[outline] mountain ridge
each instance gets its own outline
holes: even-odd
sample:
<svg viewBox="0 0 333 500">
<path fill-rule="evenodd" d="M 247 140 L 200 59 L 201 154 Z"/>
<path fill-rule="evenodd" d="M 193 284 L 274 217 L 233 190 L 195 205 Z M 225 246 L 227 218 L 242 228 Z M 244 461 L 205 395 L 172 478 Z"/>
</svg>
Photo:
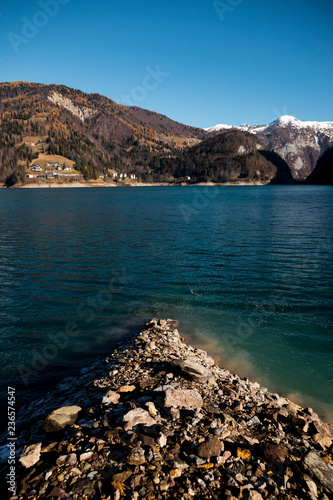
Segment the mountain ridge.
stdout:
<svg viewBox="0 0 333 500">
<path fill-rule="evenodd" d="M 221 125 L 208 129 L 195 128 L 175 121 L 164 115 L 134 106 L 124 106 L 98 93 L 87 93 L 58 84 L 44 84 L 18 81 L 0 83 L 0 181 L 9 186 L 26 180 L 26 176 L 37 177 L 31 170 L 33 164 L 40 160 L 46 164 L 46 158 L 58 157 L 65 167 L 70 163 L 74 166 L 71 180 L 102 178 L 107 181 L 119 180 L 118 173 L 123 179 L 130 177 L 141 182 L 182 182 L 185 170 L 191 182 L 212 180 L 219 182 L 223 179 L 232 178 L 235 182 L 248 172 L 247 182 L 263 178 L 266 183 L 278 179 L 282 182 L 304 181 L 315 168 L 318 160 L 333 143 L 333 122 L 302 122 L 291 116 L 280 117 L 269 125 L 253 126 L 246 124 L 239 127 Z M 209 142 L 201 148 L 197 146 L 210 139 L 234 131 L 234 137 L 227 140 L 237 144 L 232 152 L 225 154 L 221 151 L 217 152 L 221 144 L 227 145 L 228 141 Z M 246 133 L 256 137 L 264 154 L 256 152 L 254 143 L 248 148 Z M 204 162 L 192 156 L 198 154 L 207 156 Z M 249 149 L 247 154 L 237 154 L 238 148 Z M 187 163 L 186 170 L 181 164 L 182 160 L 188 162 L 192 157 L 192 166 Z M 255 169 L 251 167 L 253 162 L 261 168 Z"/>
<path fill-rule="evenodd" d="M 324 122 L 308 121 L 304 122 L 290 115 L 284 115 L 267 125 L 256 125 L 252 126 L 247 124 L 239 126 L 232 126 L 221 124 L 208 128 L 203 129 L 209 133 L 216 133 L 223 132 L 234 129 L 249 132 L 255 134 L 259 138 L 271 149 L 280 155 L 288 164 L 295 180 L 305 180 L 315 168 L 318 160 L 325 152 L 329 147 L 333 146 L 333 122 Z"/>
<path fill-rule="evenodd" d="M 176 122 L 163 115 L 136 107 L 123 106 L 99 94 L 89 94 L 61 85 L 50 85 L 25 82 L 5 82 L 0 84 L 0 151 L 0 180 L 14 183 L 18 180 L 22 181 L 33 160 L 38 158 L 40 152 L 63 156 L 75 162 L 78 171 L 87 178 L 96 178 L 100 175 L 107 177 L 110 171 L 122 171 L 127 175 L 133 170 L 145 181 L 154 180 L 151 175 L 151 166 L 160 155 L 172 154 L 186 145 L 198 142 L 206 137 L 206 133 L 202 130 Z M 35 143 L 40 144 L 40 149 L 36 148 Z M 28 137 L 36 140 L 25 141 Z"/>
</svg>

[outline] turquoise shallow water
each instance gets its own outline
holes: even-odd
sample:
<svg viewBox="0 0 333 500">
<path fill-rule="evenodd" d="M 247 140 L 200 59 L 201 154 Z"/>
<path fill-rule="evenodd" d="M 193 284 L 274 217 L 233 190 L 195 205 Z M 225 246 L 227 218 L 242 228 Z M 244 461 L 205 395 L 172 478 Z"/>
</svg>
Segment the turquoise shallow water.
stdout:
<svg viewBox="0 0 333 500">
<path fill-rule="evenodd" d="M 245 187 L 159 187 L 108 189 L 60 189 L 0 190 L 0 276 L 1 296 L 0 327 L 2 403 L 8 385 L 16 387 L 18 406 L 52 388 L 59 379 L 74 374 L 97 356 L 107 354 L 120 339 L 139 329 L 145 320 L 154 317 L 169 317 L 179 320 L 181 332 L 199 344 L 203 344 L 228 367 L 285 395 L 290 394 L 313 406 L 327 419 L 333 415 L 333 239 L 333 188 L 305 186 Z"/>
</svg>

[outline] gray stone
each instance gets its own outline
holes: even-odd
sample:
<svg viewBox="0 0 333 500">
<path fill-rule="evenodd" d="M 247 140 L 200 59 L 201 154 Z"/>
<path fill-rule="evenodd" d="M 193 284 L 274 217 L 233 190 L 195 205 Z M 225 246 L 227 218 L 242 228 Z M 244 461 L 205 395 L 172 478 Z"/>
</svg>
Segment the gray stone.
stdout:
<svg viewBox="0 0 333 500">
<path fill-rule="evenodd" d="M 39 461 L 41 453 L 41 443 L 40 443 L 32 445 L 28 446 L 27 445 L 24 449 L 19 460 L 22 465 L 26 468 L 29 468 L 36 464 Z"/>
<path fill-rule="evenodd" d="M 189 359 L 183 360 L 173 360 L 172 365 L 179 369 L 185 375 L 192 379 L 193 381 L 202 383 L 205 382 L 212 377 L 212 373 L 206 368 L 204 366 Z"/>
<path fill-rule="evenodd" d="M 124 414 L 123 421 L 127 423 L 126 424 L 124 428 L 126 431 L 132 429 L 132 427 L 141 424 L 143 424 L 147 426 L 151 426 L 157 423 L 156 422 L 150 415 L 149 412 L 146 411 L 140 408 L 136 409 L 132 410 L 125 415 Z"/>
<path fill-rule="evenodd" d="M 67 425 L 71 425 L 75 423 L 77 419 L 78 415 L 82 408 L 78 406 L 64 406 L 54 411 L 47 416 L 44 422 L 44 427 L 47 432 L 55 432 L 64 429 Z"/>
<path fill-rule="evenodd" d="M 164 405 L 167 407 L 182 407 L 188 409 L 195 408 L 203 406 L 203 401 L 201 396 L 198 392 L 194 390 L 176 389 L 167 389 L 165 392 L 165 396 Z"/>
<path fill-rule="evenodd" d="M 333 467 L 330 465 L 325 463 L 321 457 L 314 451 L 310 451 L 303 459 L 303 464 L 305 468 L 309 473 L 317 478 L 319 482 L 329 490 L 333 493 Z"/>
<path fill-rule="evenodd" d="M 255 416 L 253 417 L 247 422 L 247 426 L 252 427 L 250 426 L 254 426 L 260 423 L 259 417 Z"/>
</svg>

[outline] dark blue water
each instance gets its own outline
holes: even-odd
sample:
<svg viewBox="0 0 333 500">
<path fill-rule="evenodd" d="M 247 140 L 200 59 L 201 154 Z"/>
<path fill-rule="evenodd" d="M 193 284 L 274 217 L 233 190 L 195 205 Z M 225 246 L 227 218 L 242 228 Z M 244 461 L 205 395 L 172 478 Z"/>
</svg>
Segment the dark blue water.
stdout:
<svg viewBox="0 0 333 500">
<path fill-rule="evenodd" d="M 332 386 L 333 374 L 333 260 L 333 187 L 290 186 L 252 187 L 158 187 L 106 189 L 62 189 L 0 190 L 0 276 L 1 294 L 0 333 L 2 390 L 9 385 L 17 388 L 17 404 L 21 405 L 53 387 L 60 378 L 73 374 L 98 356 L 106 355 L 120 339 L 139 329 L 145 320 L 154 316 L 179 319 L 181 331 L 219 356 L 224 365 L 285 395 L 290 394 L 315 407 L 326 419 L 333 408 Z"/>
</svg>

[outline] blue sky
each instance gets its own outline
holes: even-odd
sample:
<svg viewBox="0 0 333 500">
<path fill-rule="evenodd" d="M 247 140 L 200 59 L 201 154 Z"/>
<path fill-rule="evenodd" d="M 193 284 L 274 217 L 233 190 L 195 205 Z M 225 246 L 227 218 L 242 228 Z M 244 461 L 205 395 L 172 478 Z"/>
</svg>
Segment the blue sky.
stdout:
<svg viewBox="0 0 333 500">
<path fill-rule="evenodd" d="M 88 92 L 100 93 L 120 103 L 135 105 L 164 114 L 176 120 L 193 126 L 206 127 L 221 123 L 238 125 L 242 123 L 260 124 L 269 123 L 282 114 L 291 114 L 302 120 L 333 121 L 333 101 L 332 97 L 333 77 L 333 3 L 328 0 L 272 0 L 268 1 L 252 0 L 151 0 L 131 1 L 98 0 L 94 2 L 83 0 L 2 0 L 0 7 L 0 54 L 1 82 L 22 80 L 43 83 L 59 83 Z"/>
</svg>

